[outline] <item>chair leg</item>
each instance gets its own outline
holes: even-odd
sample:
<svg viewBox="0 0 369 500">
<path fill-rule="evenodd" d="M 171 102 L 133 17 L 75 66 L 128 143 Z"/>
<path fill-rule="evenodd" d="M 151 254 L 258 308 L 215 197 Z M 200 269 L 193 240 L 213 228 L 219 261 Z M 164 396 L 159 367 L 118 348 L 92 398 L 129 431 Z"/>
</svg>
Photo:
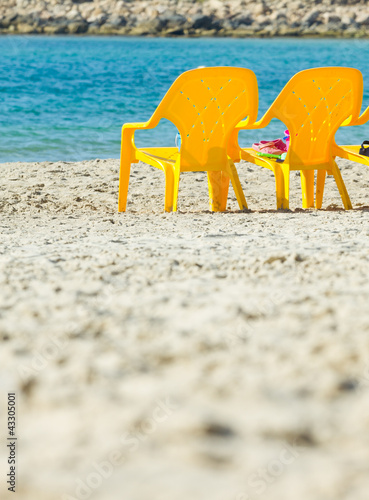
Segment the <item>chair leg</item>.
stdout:
<svg viewBox="0 0 369 500">
<path fill-rule="evenodd" d="M 180 167 L 176 165 L 173 169 L 173 211 L 177 211 L 177 204 L 179 187 L 180 175 Z"/>
<path fill-rule="evenodd" d="M 276 187 L 277 206 L 277 210 L 280 209 L 289 209 L 289 181 L 290 173 L 288 165 L 281 165 L 277 163 L 274 166 L 274 171 Z"/>
<path fill-rule="evenodd" d="M 122 159 L 120 165 L 119 191 L 118 206 L 118 212 L 122 212 L 126 211 L 127 200 L 129 183 L 131 163 Z"/>
<path fill-rule="evenodd" d="M 345 185 L 343 180 L 339 169 L 336 163 L 333 160 L 332 165 L 332 173 L 334 177 L 339 191 L 343 202 L 344 208 L 347 210 L 352 209 L 352 204 Z"/>
<path fill-rule="evenodd" d="M 314 170 L 300 170 L 301 179 L 302 199 L 302 207 L 306 209 L 307 208 L 314 208 Z"/>
<path fill-rule="evenodd" d="M 207 171 L 208 176 L 209 198 L 210 210 L 216 212 L 225 211 L 227 202 L 229 185 L 230 178 L 225 172 L 217 171 Z"/>
<path fill-rule="evenodd" d="M 323 200 L 324 189 L 325 185 L 326 174 L 326 170 L 318 170 L 317 173 L 316 194 L 316 206 L 315 204 L 316 209 L 321 209 Z"/>
<path fill-rule="evenodd" d="M 230 175 L 232 183 L 233 188 L 237 199 L 240 210 L 247 209 L 248 209 L 248 206 L 246 200 L 239 178 L 236 168 L 233 162 L 231 160 L 229 163 Z"/>
<path fill-rule="evenodd" d="M 220 199 L 220 203 L 221 211 L 225 211 L 227 208 L 228 195 L 230 182 L 230 178 L 227 172 L 223 171 L 221 171 L 221 186 Z"/>
<path fill-rule="evenodd" d="M 133 131 L 127 130 L 123 130 L 122 133 L 121 147 L 120 168 L 119 187 L 118 208 L 118 212 L 123 212 L 126 210 L 128 191 L 130 175 L 130 171 L 132 158 L 132 143 Z"/>
<path fill-rule="evenodd" d="M 165 173 L 165 204 L 164 208 L 165 212 L 172 212 L 173 210 L 173 206 L 174 184 L 174 174 L 172 165 L 165 165 L 164 164 L 163 169 Z M 177 191 L 178 193 L 178 188 Z"/>
</svg>

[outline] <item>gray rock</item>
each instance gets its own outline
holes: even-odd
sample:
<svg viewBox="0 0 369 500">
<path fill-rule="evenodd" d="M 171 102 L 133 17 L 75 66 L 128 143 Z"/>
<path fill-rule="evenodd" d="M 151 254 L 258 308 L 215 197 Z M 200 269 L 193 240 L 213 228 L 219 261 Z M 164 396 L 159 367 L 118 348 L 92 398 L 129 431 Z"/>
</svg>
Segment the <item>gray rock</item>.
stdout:
<svg viewBox="0 0 369 500">
<path fill-rule="evenodd" d="M 247 13 L 243 14 L 239 14 L 232 19 L 232 24 L 234 28 L 238 28 L 237 27 L 242 25 L 247 26 L 251 26 L 254 21 L 253 17 L 252 17 L 251 13 Z"/>
<path fill-rule="evenodd" d="M 231 20 L 227 19 L 223 19 L 219 21 L 219 23 L 220 29 L 229 30 L 233 30 L 234 28 L 233 22 Z"/>
<path fill-rule="evenodd" d="M 158 17 L 162 22 L 164 28 L 168 30 L 175 30 L 179 27 L 181 27 L 186 23 L 187 19 L 183 16 L 175 13 L 168 12 Z"/>
<path fill-rule="evenodd" d="M 165 33 L 163 33 L 167 36 L 180 36 L 184 35 L 184 29 L 180 27 L 176 27 L 178 28 L 169 29 L 165 30 Z"/>
<path fill-rule="evenodd" d="M 17 25 L 17 29 L 18 33 L 23 34 L 30 34 L 35 33 L 37 32 L 36 27 L 35 25 L 31 25 L 27 23 L 20 23 Z"/>
<path fill-rule="evenodd" d="M 303 24 L 309 27 L 313 25 L 318 19 L 321 14 L 321 12 L 319 9 L 315 9 L 317 10 L 309 11 L 302 19 L 302 24 Z"/>
<path fill-rule="evenodd" d="M 68 32 L 68 24 L 66 23 L 60 23 L 56 24 L 50 25 L 44 27 L 43 29 L 43 33 L 52 35 L 57 34 L 64 34 Z"/>
<path fill-rule="evenodd" d="M 252 13 L 255 15 L 262 15 L 266 14 L 270 12 L 270 8 L 269 8 L 264 0 L 262 2 L 250 5 L 250 6 L 252 9 Z"/>
<path fill-rule="evenodd" d="M 269 16 L 261 15 L 260 15 L 255 18 L 255 23 L 260 26 L 263 27 L 270 25 L 272 22 L 272 21 Z"/>
<path fill-rule="evenodd" d="M 332 31 L 334 32 L 339 31 L 342 29 L 341 22 L 339 21 L 337 22 L 328 22 L 325 26 L 324 24 L 324 29 L 327 31 Z"/>
<path fill-rule="evenodd" d="M 73 21 L 68 24 L 68 32 L 72 34 L 77 34 L 86 33 L 88 30 L 88 23 L 83 21 Z"/>
<path fill-rule="evenodd" d="M 127 25 L 127 19 L 123 16 L 115 16 L 117 15 L 110 17 L 105 24 L 106 25 L 107 24 L 115 28 L 123 27 Z"/>
<path fill-rule="evenodd" d="M 327 23 L 340 24 L 341 22 L 341 17 L 337 15 L 333 14 L 328 14 L 330 15 L 326 16 L 326 21 Z"/>
<path fill-rule="evenodd" d="M 369 15 L 368 13 L 364 13 L 356 17 L 356 23 L 361 26 L 369 26 Z"/>
<path fill-rule="evenodd" d="M 6 15 L 1 19 L 0 20 L 0 28 L 7 28 L 16 21 L 17 17 L 17 14 L 13 12 Z"/>
<path fill-rule="evenodd" d="M 142 25 L 148 30 L 148 32 L 153 34 L 156 33 L 161 32 L 165 27 L 165 22 L 160 18 L 162 17 L 158 17 L 150 19 Z"/>
<path fill-rule="evenodd" d="M 250 34 L 254 32 L 254 30 L 252 29 L 250 29 L 250 25 L 241 24 L 236 28 L 235 32 L 243 32 L 245 34 Z"/>
<path fill-rule="evenodd" d="M 192 22 L 192 28 L 195 29 L 201 29 L 208 30 L 212 28 L 213 22 L 213 18 L 207 15 L 201 14 L 196 14 L 194 15 L 193 15 L 191 20 Z"/>
</svg>

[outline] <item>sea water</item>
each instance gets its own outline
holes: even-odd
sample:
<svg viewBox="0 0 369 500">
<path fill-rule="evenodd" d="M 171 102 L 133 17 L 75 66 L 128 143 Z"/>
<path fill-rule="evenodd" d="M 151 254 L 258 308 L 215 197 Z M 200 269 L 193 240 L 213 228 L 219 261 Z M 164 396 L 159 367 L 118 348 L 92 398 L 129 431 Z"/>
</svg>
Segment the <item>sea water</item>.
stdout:
<svg viewBox="0 0 369 500">
<path fill-rule="evenodd" d="M 252 69 L 257 75 L 259 87 L 259 118 L 263 114 L 289 79 L 297 72 L 307 68 L 325 66 L 351 66 L 362 70 L 365 83 L 363 110 L 369 103 L 369 41 L 363 40 L 251 39 L 179 39 L 157 38 L 4 36 L 0 38 L 0 162 L 16 161 L 77 160 L 100 158 L 118 158 L 120 153 L 120 136 L 122 124 L 126 122 L 147 121 L 175 78 L 184 71 L 201 66 L 239 66 Z M 137 132 L 136 141 L 137 146 L 162 145 L 174 146 L 177 131 L 171 123 L 162 121 L 156 130 Z M 245 146 L 259 140 L 283 137 L 285 126 L 276 120 L 265 130 L 241 132 L 240 143 Z M 361 127 L 350 127 L 337 132 L 337 141 L 341 143 L 357 143 L 369 138 L 369 124 Z"/>
</svg>

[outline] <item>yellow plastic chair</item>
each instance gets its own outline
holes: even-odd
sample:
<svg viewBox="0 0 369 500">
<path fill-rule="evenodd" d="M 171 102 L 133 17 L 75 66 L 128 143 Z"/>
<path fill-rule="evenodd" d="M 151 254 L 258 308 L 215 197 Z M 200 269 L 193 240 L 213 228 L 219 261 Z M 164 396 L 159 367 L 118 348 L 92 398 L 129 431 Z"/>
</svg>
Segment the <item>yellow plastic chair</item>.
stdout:
<svg viewBox="0 0 369 500">
<path fill-rule="evenodd" d="M 165 175 L 165 211 L 176 211 L 180 173 L 184 171 L 206 171 L 208 175 L 210 206 L 212 211 L 225 211 L 230 178 L 234 189 L 240 209 L 247 208 L 246 200 L 233 162 L 226 153 L 230 136 L 238 122 L 247 116 L 246 123 L 256 121 L 258 109 L 258 90 L 256 76 L 251 70 L 231 67 L 211 67 L 187 71 L 176 79 L 150 119 L 144 123 L 132 123 L 123 125 L 122 134 L 118 211 L 125 211 L 126 207 L 131 163 L 136 163 L 140 160 L 164 171 Z M 134 130 L 153 129 L 162 118 L 166 118 L 176 126 L 181 136 L 181 148 L 179 152 L 176 147 L 136 148 L 134 142 Z"/>
<path fill-rule="evenodd" d="M 338 128 L 349 118 L 356 120 L 359 115 L 363 92 L 363 79 L 359 70 L 350 68 L 330 67 L 305 70 L 295 75 L 286 85 L 264 116 L 256 124 L 240 122 L 232 135 L 232 157 L 236 162 L 237 136 L 240 129 L 260 129 L 266 127 L 272 119 L 276 118 L 283 122 L 290 132 L 290 144 L 286 159 L 282 162 L 257 156 L 257 152 L 250 148 L 238 149 L 239 158 L 272 170 L 275 176 L 277 201 L 277 209 L 289 209 L 289 179 L 291 170 L 301 170 L 302 202 L 303 208 L 314 208 L 314 171 L 317 170 L 316 198 L 315 207 L 321 209 L 326 174 L 333 175 L 337 184 L 345 209 L 351 209 L 352 205 L 340 172 L 334 158 L 333 149 L 335 145 L 334 137 Z"/>
<path fill-rule="evenodd" d="M 359 154 L 360 145 L 340 145 L 334 144 L 333 151 L 334 155 L 352 161 L 366 165 L 369 165 L 369 157 Z M 343 123 L 343 126 L 356 126 L 366 124 L 369 120 L 369 106 L 362 114 L 362 115 L 355 120 L 353 117 L 351 117 Z"/>
</svg>

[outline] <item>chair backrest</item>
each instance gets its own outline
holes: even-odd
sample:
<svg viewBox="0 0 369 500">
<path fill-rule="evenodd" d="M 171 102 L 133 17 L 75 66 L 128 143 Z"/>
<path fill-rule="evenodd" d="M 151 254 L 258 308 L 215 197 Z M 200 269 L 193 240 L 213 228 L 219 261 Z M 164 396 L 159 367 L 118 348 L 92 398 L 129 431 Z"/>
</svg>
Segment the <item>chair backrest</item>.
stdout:
<svg viewBox="0 0 369 500">
<path fill-rule="evenodd" d="M 181 135 L 181 166 L 192 168 L 223 165 L 227 158 L 227 146 L 230 135 L 237 123 L 248 115 L 251 123 L 256 120 L 258 111 L 258 93 L 257 80 L 253 71 L 244 68 L 226 67 L 211 67 L 195 69 L 188 71 L 179 76 L 170 88 L 152 117 L 158 121 L 162 118 L 170 120 L 178 129 Z"/>
<path fill-rule="evenodd" d="M 308 69 L 296 74 L 286 85 L 268 111 L 286 125 L 290 133 L 289 162 L 305 165 L 325 163 L 331 160 L 331 150 L 335 133 L 343 122 L 350 116 L 358 116 L 360 112 L 363 94 L 363 79 L 360 71 L 352 68 L 334 67 Z"/>
</svg>

